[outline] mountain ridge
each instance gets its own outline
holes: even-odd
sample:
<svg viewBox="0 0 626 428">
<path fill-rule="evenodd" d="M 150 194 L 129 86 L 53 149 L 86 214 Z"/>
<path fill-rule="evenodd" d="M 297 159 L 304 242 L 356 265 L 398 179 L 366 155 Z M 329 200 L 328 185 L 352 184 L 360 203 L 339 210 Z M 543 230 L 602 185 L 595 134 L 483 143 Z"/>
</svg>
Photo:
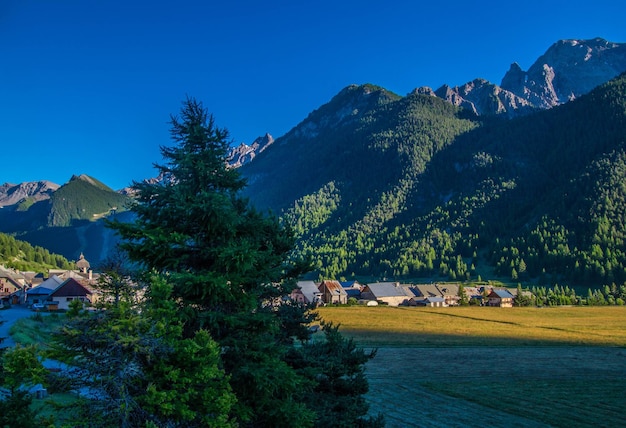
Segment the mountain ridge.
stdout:
<svg viewBox="0 0 626 428">
<path fill-rule="evenodd" d="M 626 70 L 626 43 L 614 43 L 598 37 L 593 39 L 566 39 L 557 41 L 525 71 L 515 61 L 503 77 L 499 86 L 484 79 L 478 78 L 459 86 L 452 87 L 444 85 L 434 91 L 428 87 L 418 87 L 415 91 L 437 96 L 455 105 L 466 108 L 480 115 L 504 115 L 510 118 L 520 115 L 528 114 L 538 109 L 548 109 L 572 100 L 590 91 L 594 88 L 616 77 Z"/>
<path fill-rule="evenodd" d="M 525 72 L 513 64 L 502 81 L 509 88 L 519 81 L 523 97 L 483 79 L 475 79 L 460 87 L 436 91 L 422 86 L 403 97 L 374 84 L 348 85 L 273 143 L 245 149 L 236 161 L 249 186 L 243 192 L 258 209 L 274 211 L 293 227 L 299 238 L 298 252 L 315 255 L 317 274 L 334 277 L 363 273 L 384 277 L 439 275 L 448 279 L 450 271 L 460 278 L 477 273 L 472 264 L 491 264 L 499 274 L 510 275 L 511 266 L 535 277 L 542 270 L 533 253 L 523 249 L 519 236 L 522 218 L 531 234 L 558 234 L 545 228 L 569 231 L 570 258 L 590 267 L 587 239 L 591 232 L 571 219 L 547 218 L 535 201 L 553 206 L 543 193 L 562 200 L 571 200 L 580 212 L 595 212 L 597 206 L 566 195 L 567 178 L 578 186 L 594 187 L 575 174 L 590 174 L 582 167 L 593 168 L 581 154 L 586 154 L 598 163 L 597 170 L 621 163 L 620 151 L 611 155 L 594 138 L 612 129 L 622 130 L 623 113 L 612 113 L 609 122 L 592 109 L 595 102 L 603 114 L 610 112 L 602 97 L 570 91 L 574 96 L 547 109 L 530 104 L 538 87 L 552 101 L 563 95 L 573 79 L 558 78 L 560 66 L 534 66 L 552 57 L 545 55 Z M 59 226 L 50 227 L 68 246 L 50 249 L 71 259 L 85 242 L 104 233 L 75 211 L 66 218 L 45 218 Z M 42 224 L 46 206 L 40 202 L 22 206 L 22 229 L 11 232 L 32 238 L 37 245 L 46 246 L 45 229 L 25 233 Z M 90 193 L 109 192 L 96 182 L 75 176 L 69 189 L 89 185 Z M 623 45 L 595 39 L 605 57 L 611 52 L 623 55 Z M 620 105 L 622 79 L 609 84 L 614 104 Z M 579 41 L 554 48 L 552 56 L 561 54 L 563 50 L 587 48 Z M 102 244 L 95 250 L 84 255 L 94 262 L 105 255 Z M 511 242 L 486 245 L 483 240 L 499 234 Z M 619 264 L 615 259 L 601 269 L 621 279 L 622 274 L 610 267 Z M 570 160 L 564 174 L 549 164 L 560 165 L 566 153 Z M 527 254 L 523 261 L 504 251 L 514 247 Z M 559 146 L 559 150 L 543 152 L 538 144 Z M 595 266 L 586 278 L 604 278 Z M 581 145 L 574 155 L 567 145 L 569 140 Z M 540 74 L 543 80 L 532 77 L 538 69 L 556 72 Z M 610 150 L 620 150 L 612 134 Z M 621 254 L 622 249 L 610 247 L 609 255 Z M 108 204 L 100 213 L 111 211 L 117 203 Z M 66 229 L 82 230 L 67 238 Z M 587 137 L 587 148 L 580 140 L 580 135 Z M 0 217 L 16 207 L 0 210 Z M 561 128 L 560 122 L 569 123 L 569 130 Z M 559 183 L 556 190 L 545 183 Z M 473 251 L 480 255 L 471 263 Z M 594 50 L 585 65 L 595 58 Z M 594 195 L 584 193 L 591 202 Z M 593 129 L 602 123 L 605 129 Z M 527 210 L 518 206 L 526 202 Z"/>
<path fill-rule="evenodd" d="M 450 280 L 477 274 L 471 264 L 493 264 L 500 275 L 510 275 L 512 269 L 536 278 L 544 270 L 562 279 L 574 272 L 581 278 L 603 280 L 626 277 L 616 266 L 626 266 L 625 250 L 606 241 L 612 260 L 600 270 L 590 256 L 590 235 L 599 234 L 599 240 L 612 239 L 606 233 L 593 229 L 601 205 L 588 203 L 596 198 L 579 178 L 594 161 L 619 164 L 621 150 L 626 120 L 624 75 L 571 102 L 511 119 L 495 116 L 479 116 L 434 96 L 415 93 L 373 104 L 348 121 L 335 120 L 352 105 L 349 98 L 336 97 L 292 130 L 289 141 L 277 139 L 272 148 L 241 169 L 248 181 L 247 195 L 256 206 L 280 213 L 300 236 L 298 252 L 314 255 L 320 277 L 348 277 L 350 273 L 398 277 L 432 275 Z M 527 242 L 523 230 L 547 236 L 558 232 L 548 230 L 556 227 L 570 247 L 560 242 L 559 268 L 542 266 L 537 254 L 545 249 L 520 249 Z M 589 224 L 559 214 L 556 202 L 566 200 L 582 209 L 578 218 L 589 218 Z M 525 259 L 507 253 L 512 246 L 520 246 L 519 252 L 527 252 Z M 356 97 L 370 91 L 360 87 L 349 87 Z M 485 255 L 471 262 L 467 259 L 474 253 Z M 576 271 L 573 260 L 589 272 Z M 621 196 L 617 195 L 613 204 L 622 207 Z M 561 172 L 559 165 L 566 161 L 567 168 Z"/>
</svg>

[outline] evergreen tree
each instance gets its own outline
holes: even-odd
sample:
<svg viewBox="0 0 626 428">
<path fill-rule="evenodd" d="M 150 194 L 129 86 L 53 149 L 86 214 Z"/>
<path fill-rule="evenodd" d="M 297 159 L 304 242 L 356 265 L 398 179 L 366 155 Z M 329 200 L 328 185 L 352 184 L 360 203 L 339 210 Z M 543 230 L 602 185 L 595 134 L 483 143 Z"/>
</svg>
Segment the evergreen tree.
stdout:
<svg viewBox="0 0 626 428">
<path fill-rule="evenodd" d="M 312 319 L 304 306 L 281 307 L 280 302 L 293 288 L 296 278 L 308 269 L 308 263 L 289 260 L 295 240 L 291 230 L 281 225 L 276 217 L 263 214 L 253 209 L 239 193 L 245 183 L 236 170 L 227 168 L 225 160 L 229 143 L 227 130 L 216 127 L 212 116 L 196 100 L 188 98 L 183 104 L 180 117 L 171 117 L 171 136 L 177 144 L 173 147 L 161 147 L 165 165 L 154 165 L 166 179 L 160 183 L 134 183 L 139 196 L 132 208 L 137 216 L 135 223 L 110 223 L 124 240 L 122 246 L 132 260 L 161 276 L 172 288 L 167 300 L 175 304 L 185 339 L 216 340 L 220 347 L 220 359 L 236 399 L 234 413 L 240 426 L 273 426 L 308 427 L 320 416 L 308 403 L 307 394 L 315 385 L 315 379 L 310 379 L 288 362 L 287 355 L 304 351 L 305 347 L 294 347 L 294 338 L 305 339 L 304 327 Z M 153 284 L 148 284 L 148 294 L 154 294 Z"/>
<path fill-rule="evenodd" d="M 191 338 L 182 338 L 183 324 L 179 318 L 176 306 L 169 298 L 170 287 L 161 278 L 152 277 L 150 293 L 143 305 L 136 305 L 134 299 L 111 300 L 100 305 L 101 310 L 93 314 L 83 313 L 69 320 L 57 337 L 57 342 L 52 355 L 58 359 L 67 362 L 70 369 L 63 372 L 68 384 L 78 388 L 86 388 L 94 393 L 92 399 L 80 401 L 63 413 L 72 424 L 105 427 L 142 427 L 149 421 L 157 426 L 188 426 L 233 427 L 230 412 L 235 400 L 224 373 L 220 368 L 219 347 L 203 330 Z"/>
<path fill-rule="evenodd" d="M 469 302 L 468 297 L 463 284 L 459 284 L 458 292 L 459 300 L 458 302 L 460 306 L 468 306 Z"/>
<path fill-rule="evenodd" d="M 3 349 L 0 358 L 0 426 L 6 427 L 13 426 L 18 426 L 27 428 L 40 426 L 35 417 L 35 413 L 30 406 L 33 398 L 26 389 L 44 381 L 46 370 L 41 364 L 39 351 L 33 346 L 23 347 L 19 345 L 10 349 Z"/>
</svg>

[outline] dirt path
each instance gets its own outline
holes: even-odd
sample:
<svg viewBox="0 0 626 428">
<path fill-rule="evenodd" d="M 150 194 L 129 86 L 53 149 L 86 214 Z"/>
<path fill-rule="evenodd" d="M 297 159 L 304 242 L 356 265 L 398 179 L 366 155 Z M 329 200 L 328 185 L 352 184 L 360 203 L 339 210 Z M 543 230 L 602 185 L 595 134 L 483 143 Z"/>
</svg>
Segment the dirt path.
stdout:
<svg viewBox="0 0 626 428">
<path fill-rule="evenodd" d="M 485 381 L 490 379 L 501 382 L 505 379 L 517 380 L 522 379 L 569 379 L 573 376 L 583 376 L 591 381 L 605 379 L 626 374 L 626 350 L 621 348 L 563 347 L 520 347 L 514 348 L 469 347 L 465 348 L 381 348 L 374 359 L 367 364 L 366 371 L 370 385 L 370 391 L 367 396 L 370 407 L 370 414 L 384 413 L 388 427 L 424 427 L 428 428 L 451 427 L 494 427 L 545 427 L 549 426 L 536 421 L 512 414 L 498 404 L 498 397 L 483 397 L 477 403 L 434 392 L 423 385 L 428 383 Z"/>
</svg>

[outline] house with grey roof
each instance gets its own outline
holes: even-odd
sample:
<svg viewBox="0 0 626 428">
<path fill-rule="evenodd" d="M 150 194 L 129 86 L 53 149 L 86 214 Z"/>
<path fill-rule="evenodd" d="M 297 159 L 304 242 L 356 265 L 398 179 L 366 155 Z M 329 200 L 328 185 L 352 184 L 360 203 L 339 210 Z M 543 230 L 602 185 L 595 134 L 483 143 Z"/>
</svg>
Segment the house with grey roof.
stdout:
<svg viewBox="0 0 626 428">
<path fill-rule="evenodd" d="M 306 304 L 312 304 L 319 305 L 322 301 L 322 294 L 319 289 L 317 284 L 313 281 L 297 281 L 297 288 L 292 291 L 290 298 L 295 301 Z"/>
<path fill-rule="evenodd" d="M 377 283 L 367 284 L 364 288 L 361 294 L 361 298 L 365 300 L 374 300 L 380 303 L 385 303 L 391 306 L 407 305 L 413 294 L 410 293 L 406 287 L 397 282 L 379 282 Z"/>
<path fill-rule="evenodd" d="M 488 306 L 503 307 L 512 307 L 513 305 L 514 296 L 508 290 L 504 289 L 492 289 L 488 296 L 487 295 L 488 303 L 487 301 Z"/>
<path fill-rule="evenodd" d="M 34 304 L 41 304 L 46 301 L 52 292 L 62 284 L 64 280 L 55 275 L 53 275 L 39 285 L 30 289 L 26 290 L 25 303 L 26 305 L 31 306 Z"/>
<path fill-rule="evenodd" d="M 416 284 L 409 287 L 409 289 L 416 297 L 413 301 L 419 302 L 427 298 L 433 297 L 439 297 L 443 298 L 445 302 L 445 306 L 453 306 L 458 305 L 459 299 L 459 288 L 458 284 L 446 283 L 432 283 L 430 284 Z"/>
<path fill-rule="evenodd" d="M 449 306 L 443 297 L 427 297 L 422 300 L 421 300 L 416 303 L 420 306 L 437 307 L 445 307 Z"/>
</svg>

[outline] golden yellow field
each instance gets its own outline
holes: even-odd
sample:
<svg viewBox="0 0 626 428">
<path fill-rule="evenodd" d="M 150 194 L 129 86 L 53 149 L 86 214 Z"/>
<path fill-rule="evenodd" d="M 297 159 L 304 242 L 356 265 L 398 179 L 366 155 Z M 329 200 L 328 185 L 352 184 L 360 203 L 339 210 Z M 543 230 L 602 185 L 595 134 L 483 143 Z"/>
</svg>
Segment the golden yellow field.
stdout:
<svg viewBox="0 0 626 428">
<path fill-rule="evenodd" d="M 506 308 L 484 307 L 458 307 L 438 308 L 341 306 L 319 308 L 318 313 L 323 320 L 342 325 L 339 330 L 362 346 L 471 346 L 490 345 L 494 346 L 563 345 L 626 346 L 626 307 L 611 306 L 599 307 Z"/>
</svg>

